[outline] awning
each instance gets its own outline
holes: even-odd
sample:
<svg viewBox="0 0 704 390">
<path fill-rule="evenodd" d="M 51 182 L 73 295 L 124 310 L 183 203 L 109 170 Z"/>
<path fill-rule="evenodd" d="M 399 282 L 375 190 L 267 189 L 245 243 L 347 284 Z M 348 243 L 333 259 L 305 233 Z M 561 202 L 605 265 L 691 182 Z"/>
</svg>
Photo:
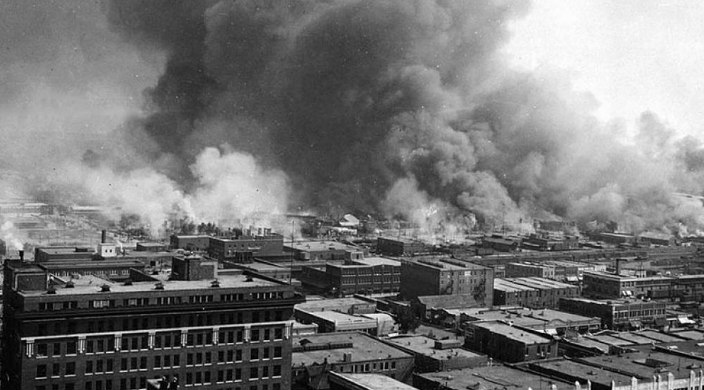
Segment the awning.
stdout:
<svg viewBox="0 0 704 390">
<path fill-rule="evenodd" d="M 637 320 L 630 320 L 629 323 L 631 327 L 635 328 L 639 328 L 643 327 L 643 325 L 641 321 Z"/>
<path fill-rule="evenodd" d="M 680 324 L 693 324 L 696 322 L 688 318 L 684 317 L 678 317 L 677 319 Z"/>
<path fill-rule="evenodd" d="M 548 328 L 549 329 L 544 329 L 544 333 L 546 333 L 550 335 L 557 335 L 557 331 L 556 329 L 552 329 Z"/>
</svg>

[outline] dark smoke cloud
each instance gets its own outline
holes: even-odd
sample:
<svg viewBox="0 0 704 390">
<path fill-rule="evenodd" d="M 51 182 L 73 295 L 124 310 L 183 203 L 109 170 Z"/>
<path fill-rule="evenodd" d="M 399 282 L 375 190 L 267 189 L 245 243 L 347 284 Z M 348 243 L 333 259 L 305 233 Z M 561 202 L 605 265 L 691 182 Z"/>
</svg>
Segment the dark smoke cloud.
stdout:
<svg viewBox="0 0 704 390">
<path fill-rule="evenodd" d="M 462 0 L 198 1 L 118 0 L 84 6 L 78 3 L 9 3 L 6 14 L 24 15 L 4 31 L 21 42 L 20 49 L 2 54 L 3 108 L 14 109 L 25 99 L 42 102 L 22 83 L 46 72 L 46 82 L 33 83 L 51 99 L 58 99 L 61 89 L 70 89 L 68 112 L 77 112 L 95 91 L 105 90 L 131 102 L 110 121 L 79 117 L 84 126 L 116 126 L 109 148 L 74 141 L 73 158 L 65 157 L 67 174 L 50 182 L 54 191 L 77 191 L 98 202 L 118 205 L 155 225 L 175 214 L 197 220 L 223 218 L 232 221 L 249 214 L 292 207 L 312 208 L 324 212 L 354 211 L 410 219 L 432 230 L 463 229 L 479 221 L 493 227 L 529 225 L 533 218 L 569 218 L 584 223 L 615 220 L 631 230 L 698 228 L 704 225 L 702 206 L 671 194 L 675 192 L 703 193 L 704 145 L 695 138 L 682 138 L 654 113 L 644 113 L 638 120 L 638 134 L 628 138 L 619 123 L 600 123 L 593 114 L 599 103 L 590 94 L 575 92 L 568 75 L 550 68 L 526 74 L 507 67 L 499 51 L 510 37 L 507 25 L 530 10 L 526 1 L 471 2 Z M 70 126 L 77 120 L 61 116 L 60 126 Z M 162 73 L 153 81 L 157 66 Z M 41 25 L 35 31 L 24 26 Z"/>
</svg>

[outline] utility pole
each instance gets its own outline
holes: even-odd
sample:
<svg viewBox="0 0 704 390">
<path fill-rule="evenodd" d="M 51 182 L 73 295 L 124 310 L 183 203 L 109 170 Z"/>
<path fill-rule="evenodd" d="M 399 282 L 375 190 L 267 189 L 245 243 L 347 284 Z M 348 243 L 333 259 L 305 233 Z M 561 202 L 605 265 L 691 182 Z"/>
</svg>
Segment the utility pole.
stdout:
<svg viewBox="0 0 704 390">
<path fill-rule="evenodd" d="M 293 284 L 292 283 L 293 262 L 294 239 L 295 220 L 292 219 L 291 224 L 292 224 L 291 237 L 291 243 L 290 262 L 289 281 L 289 285 Z"/>
</svg>

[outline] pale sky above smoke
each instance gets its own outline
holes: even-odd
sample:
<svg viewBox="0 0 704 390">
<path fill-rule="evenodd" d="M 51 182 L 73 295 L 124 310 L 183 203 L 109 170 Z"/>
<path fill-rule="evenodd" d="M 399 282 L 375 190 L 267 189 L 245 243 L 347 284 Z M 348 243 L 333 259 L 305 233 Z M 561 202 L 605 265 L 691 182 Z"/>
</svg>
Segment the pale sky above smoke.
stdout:
<svg viewBox="0 0 704 390">
<path fill-rule="evenodd" d="M 603 121 L 620 117 L 631 130 L 636 118 L 644 111 L 651 110 L 682 133 L 701 134 L 704 118 L 704 73 L 701 68 L 704 63 L 704 2 L 696 0 L 597 0 L 581 1 L 541 0 L 534 2 L 528 15 L 510 23 L 514 35 L 505 49 L 513 66 L 531 70 L 547 66 L 563 68 L 571 72 L 576 88 L 592 92 L 600 103 L 597 113 Z"/>
</svg>

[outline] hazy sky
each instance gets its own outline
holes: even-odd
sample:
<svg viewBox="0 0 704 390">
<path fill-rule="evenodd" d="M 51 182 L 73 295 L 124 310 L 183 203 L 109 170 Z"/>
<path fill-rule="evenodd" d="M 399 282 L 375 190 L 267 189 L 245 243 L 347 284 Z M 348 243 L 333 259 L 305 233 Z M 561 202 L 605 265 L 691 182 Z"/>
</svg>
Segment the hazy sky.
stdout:
<svg viewBox="0 0 704 390">
<path fill-rule="evenodd" d="M 599 114 L 602 119 L 623 118 L 631 128 L 637 115 L 645 110 L 652 110 L 678 130 L 691 134 L 700 134 L 704 120 L 704 14 L 704 2 L 693 0 L 601 0 L 579 1 L 539 0 L 534 2 L 532 12 L 512 26 L 516 34 L 506 49 L 516 66 L 532 69 L 543 66 L 554 66 L 573 72 L 576 87 L 592 92 L 601 103 Z"/>
</svg>

